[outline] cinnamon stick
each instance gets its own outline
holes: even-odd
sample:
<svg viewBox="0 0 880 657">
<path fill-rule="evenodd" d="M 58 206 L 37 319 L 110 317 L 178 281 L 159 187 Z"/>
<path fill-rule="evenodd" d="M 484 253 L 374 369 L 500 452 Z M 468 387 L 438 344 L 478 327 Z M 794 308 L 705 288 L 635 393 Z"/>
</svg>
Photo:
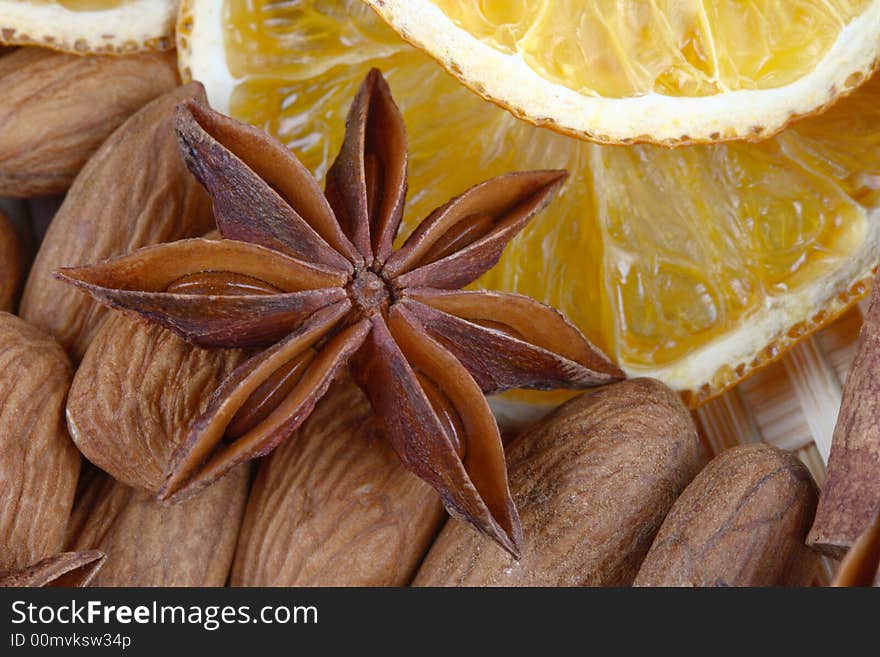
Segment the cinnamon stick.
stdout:
<svg viewBox="0 0 880 657">
<path fill-rule="evenodd" d="M 808 538 L 808 543 L 820 551 L 837 558 L 842 557 L 869 526 L 880 504 L 880 371 L 880 286 L 875 283 L 874 290 L 861 332 L 856 355 L 849 372 L 833 437 L 827 474 L 816 517 Z"/>
</svg>

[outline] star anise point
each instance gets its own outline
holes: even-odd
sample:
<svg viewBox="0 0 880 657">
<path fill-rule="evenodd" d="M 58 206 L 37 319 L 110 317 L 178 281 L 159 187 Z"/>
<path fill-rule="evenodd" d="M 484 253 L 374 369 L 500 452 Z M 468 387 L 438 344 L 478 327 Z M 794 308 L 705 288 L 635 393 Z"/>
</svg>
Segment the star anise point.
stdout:
<svg viewBox="0 0 880 657">
<path fill-rule="evenodd" d="M 475 186 L 433 212 L 396 251 L 394 247 L 406 197 L 406 136 L 403 120 L 382 74 L 375 70 L 369 73 L 352 105 L 340 154 L 329 170 L 324 194 L 294 155 L 269 136 L 190 100 L 176 110 L 175 127 L 187 165 L 211 195 L 222 240 L 185 240 L 149 248 L 98 265 L 61 270 L 57 275 L 105 304 L 139 314 L 203 346 L 261 348 L 221 384 L 172 457 L 159 498 L 172 501 L 188 497 L 243 462 L 267 454 L 298 428 L 345 365 L 370 399 L 380 428 L 406 466 L 436 489 L 452 514 L 467 520 L 517 558 L 522 546 L 522 529 L 508 486 L 501 436 L 483 393 L 521 387 L 542 389 L 596 385 L 623 377 L 619 369 L 558 312 L 526 296 L 486 291 L 459 291 L 493 267 L 508 244 L 560 189 L 568 175 L 563 170 L 510 173 Z"/>
</svg>

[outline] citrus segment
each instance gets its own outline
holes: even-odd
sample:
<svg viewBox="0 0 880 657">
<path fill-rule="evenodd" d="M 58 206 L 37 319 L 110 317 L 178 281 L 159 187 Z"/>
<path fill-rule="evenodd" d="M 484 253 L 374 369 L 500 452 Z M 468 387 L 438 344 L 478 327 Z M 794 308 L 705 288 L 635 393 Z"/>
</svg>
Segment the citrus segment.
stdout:
<svg viewBox="0 0 880 657">
<path fill-rule="evenodd" d="M 489 46 L 506 53 L 520 53 L 529 66 L 546 79 L 587 95 L 625 97 L 655 92 L 675 96 L 700 96 L 741 89 L 768 89 L 788 84 L 809 73 L 832 45 L 840 31 L 870 5 L 869 0 L 847 0 L 818 3 L 813 0 L 767 0 L 749 3 L 726 1 L 705 2 L 698 0 L 628 3 L 606 0 L 589 3 L 523 0 L 492 0 L 476 3 L 469 0 L 429 0 L 458 26 Z"/>
<path fill-rule="evenodd" d="M 404 113 L 410 145 L 410 191 L 402 236 L 443 200 L 488 177 L 523 168 L 566 168 L 573 174 L 557 200 L 513 243 L 495 269 L 477 283 L 481 286 L 524 293 L 560 308 L 595 342 L 611 354 L 630 375 L 656 376 L 699 401 L 719 392 L 855 301 L 876 262 L 880 195 L 880 79 L 872 80 L 826 113 L 803 121 L 768 141 L 682 147 L 673 150 L 647 145 L 624 148 L 587 143 L 527 124 L 474 95 L 423 54 L 406 44 L 358 2 L 301 1 L 295 7 L 262 1 L 228 0 L 222 12 L 204 8 L 213 3 L 184 3 L 186 66 L 205 82 L 211 103 L 282 138 L 320 178 L 341 144 L 343 118 L 360 80 L 371 66 L 382 68 Z M 218 72 L 218 60 L 232 64 Z"/>
</svg>

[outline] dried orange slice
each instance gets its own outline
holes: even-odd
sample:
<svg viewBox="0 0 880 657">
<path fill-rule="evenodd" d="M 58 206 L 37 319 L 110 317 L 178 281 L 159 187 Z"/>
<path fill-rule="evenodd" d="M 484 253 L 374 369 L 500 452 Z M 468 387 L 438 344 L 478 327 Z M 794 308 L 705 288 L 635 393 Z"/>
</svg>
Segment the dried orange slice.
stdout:
<svg viewBox="0 0 880 657">
<path fill-rule="evenodd" d="M 694 404 L 722 391 L 843 310 L 864 293 L 880 251 L 880 78 L 872 79 L 824 114 L 805 119 L 769 141 L 665 148 L 656 146 L 599 146 L 532 126 L 473 94 L 426 55 L 406 43 L 363 4 L 350 0 L 302 0 L 294 4 L 254 0 L 184 0 L 178 31 L 182 69 L 205 84 L 212 105 L 280 136 L 318 176 L 323 176 L 341 141 L 343 118 L 360 80 L 371 66 L 382 68 L 404 113 L 410 141 L 410 185 L 405 231 L 444 199 L 491 175 L 527 168 L 566 168 L 573 174 L 560 196 L 512 246 L 498 265 L 479 285 L 525 293 L 562 309 L 630 374 L 658 377 L 689 396 Z"/>
<path fill-rule="evenodd" d="M 428 52 L 467 86 L 526 120 L 579 137 L 606 143 L 690 143 L 770 136 L 795 118 L 816 112 L 862 82 L 877 65 L 880 54 L 880 0 L 752 0 L 748 2 L 725 0 L 665 0 L 654 2 L 535 0 L 365 0 L 404 38 Z"/>
<path fill-rule="evenodd" d="M 174 47 L 173 30 L 180 0 L 0 0 L 0 44 L 37 45 L 63 51 L 83 54 L 136 52 L 147 50 L 165 50 Z"/>
</svg>

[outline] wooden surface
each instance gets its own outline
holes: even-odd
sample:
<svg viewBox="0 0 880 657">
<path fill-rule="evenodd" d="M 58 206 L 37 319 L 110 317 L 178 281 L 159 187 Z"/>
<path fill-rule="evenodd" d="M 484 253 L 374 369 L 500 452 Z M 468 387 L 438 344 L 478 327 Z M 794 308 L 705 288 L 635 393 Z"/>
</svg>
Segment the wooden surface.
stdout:
<svg viewBox="0 0 880 657">
<path fill-rule="evenodd" d="M 809 468 L 818 483 L 822 483 L 846 373 L 852 360 L 862 320 L 862 310 L 858 305 L 828 326 L 800 343 L 777 362 L 770 365 L 725 394 L 696 410 L 695 414 L 707 445 L 715 454 L 735 444 L 761 441 L 796 452 Z"/>
</svg>

